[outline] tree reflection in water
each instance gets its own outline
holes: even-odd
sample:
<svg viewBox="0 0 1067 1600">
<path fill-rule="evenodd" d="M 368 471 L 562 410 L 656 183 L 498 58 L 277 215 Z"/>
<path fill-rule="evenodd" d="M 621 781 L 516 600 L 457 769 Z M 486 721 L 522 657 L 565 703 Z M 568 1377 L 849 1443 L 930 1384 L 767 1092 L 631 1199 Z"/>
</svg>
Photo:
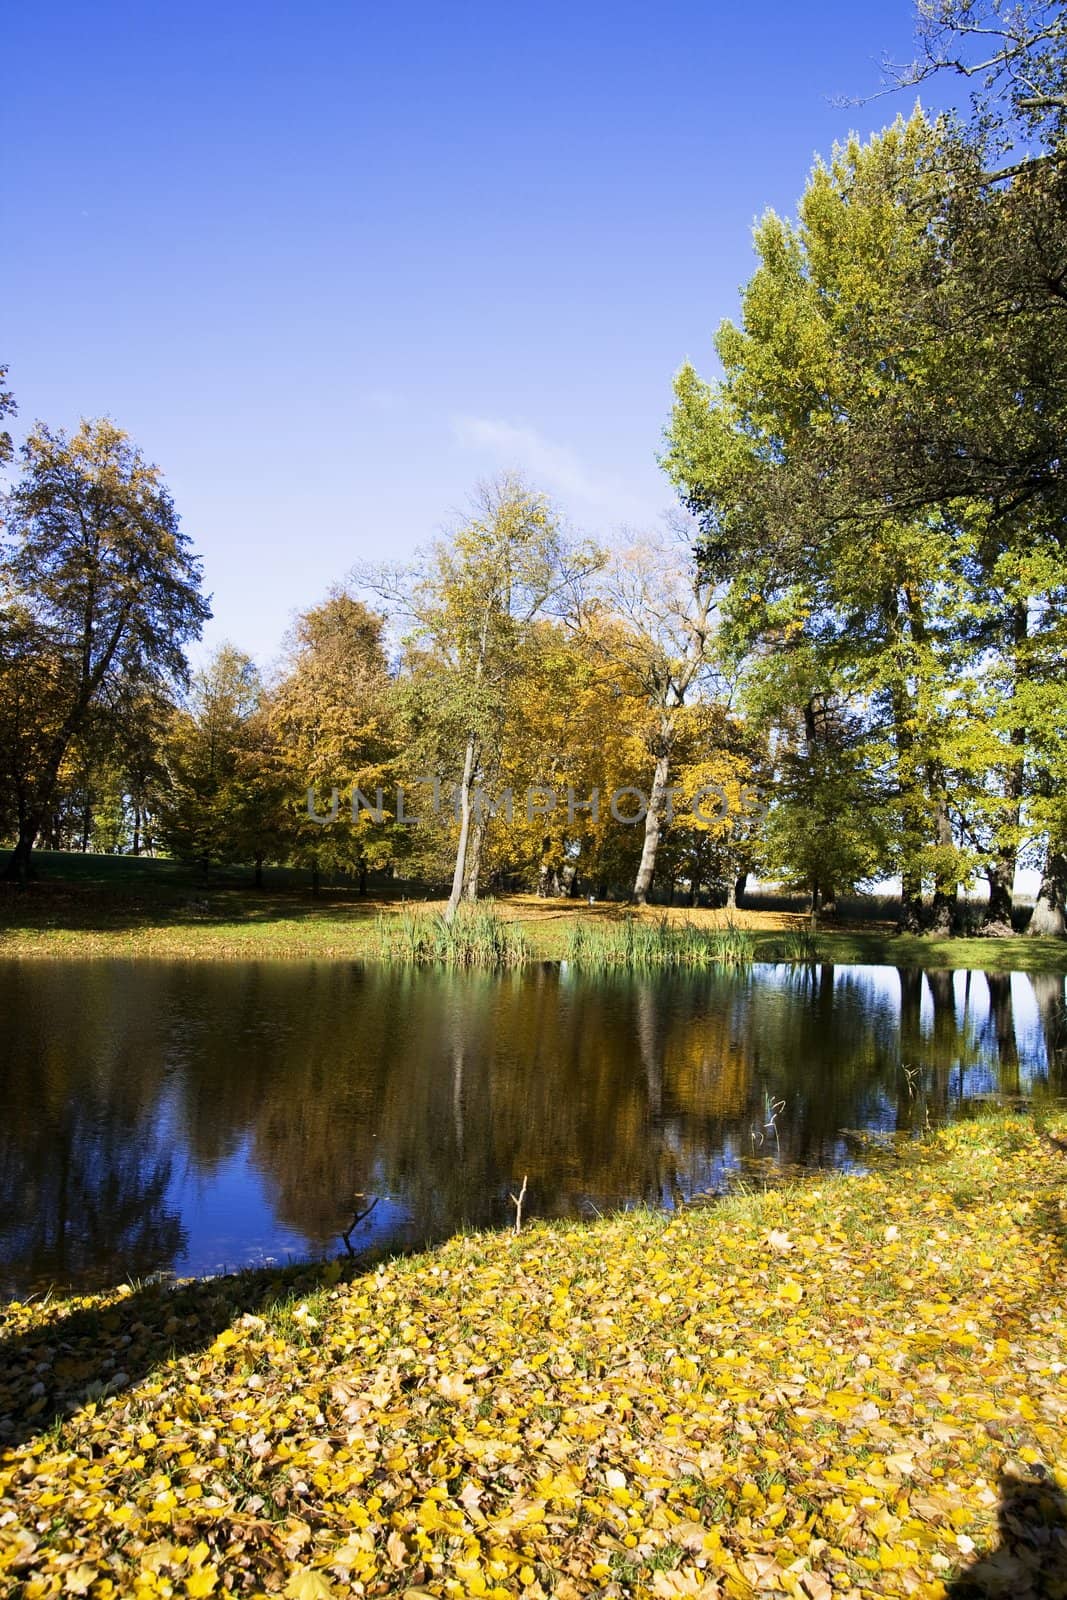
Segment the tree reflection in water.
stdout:
<svg viewBox="0 0 1067 1600">
<path fill-rule="evenodd" d="M 991 1094 L 1060 1094 L 1065 1073 L 1064 980 L 804 965 L 684 977 L 584 978 L 547 966 L 500 977 L 327 964 L 223 964 L 0 964 L 6 1114 L 0 1129 L 0 1276 L 10 1284 L 95 1283 L 162 1270 L 205 1271 L 219 1258 L 214 1240 L 189 1236 L 188 1186 L 239 1195 L 278 1237 L 296 1237 L 311 1254 L 341 1249 L 340 1235 L 375 1195 L 380 1204 L 353 1232 L 351 1242 L 419 1243 L 464 1227 L 506 1225 L 514 1215 L 508 1193 L 528 1175 L 524 1215 L 582 1215 L 629 1203 L 676 1204 L 753 1162 L 791 1168 L 842 1164 L 850 1155 L 842 1129 L 914 1132 Z M 773 1137 L 758 1134 L 777 1103 Z"/>
</svg>

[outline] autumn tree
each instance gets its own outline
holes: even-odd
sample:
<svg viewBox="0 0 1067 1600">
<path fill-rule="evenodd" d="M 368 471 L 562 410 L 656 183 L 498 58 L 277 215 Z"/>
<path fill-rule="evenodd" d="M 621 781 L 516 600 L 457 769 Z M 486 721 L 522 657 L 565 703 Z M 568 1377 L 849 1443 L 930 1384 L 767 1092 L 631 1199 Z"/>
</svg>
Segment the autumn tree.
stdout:
<svg viewBox="0 0 1067 1600">
<path fill-rule="evenodd" d="M 449 540 L 437 543 L 413 568 L 396 572 L 361 570 L 359 579 L 387 602 L 394 616 L 406 627 L 406 655 L 421 708 L 419 719 L 425 737 L 432 734 L 437 746 L 432 773 L 455 787 L 457 830 L 451 888 L 445 915 L 451 921 L 463 897 L 476 898 L 488 815 L 485 802 L 499 779 L 511 707 L 526 644 L 537 622 L 565 604 L 578 578 L 598 565 L 596 552 L 571 547 L 549 502 L 514 476 L 507 475 L 478 489 L 468 517 Z"/>
<path fill-rule="evenodd" d="M 17 839 L 7 874 L 25 882 L 33 846 L 53 797 L 65 755 L 93 712 L 124 679 L 169 688 L 187 680 L 185 648 L 211 613 L 200 591 L 200 571 L 160 473 L 111 421 L 84 422 L 73 436 L 38 425 L 22 448 L 24 471 L 9 497 L 5 543 L 0 561 L 0 609 L 6 619 L 6 659 L 20 659 L 31 681 L 14 712 L 17 737 L 6 753 L 7 803 L 15 818 Z"/>
<path fill-rule="evenodd" d="M 718 586 L 716 576 L 694 565 L 692 546 L 695 531 L 682 520 L 660 533 L 631 541 L 617 549 L 601 584 L 605 605 L 618 626 L 604 640 L 621 686 L 630 694 L 639 693 L 646 706 L 644 734 L 651 770 L 641 855 L 631 896 L 638 905 L 647 902 L 668 810 L 675 744 L 684 708 L 699 691 L 707 692 L 714 682 Z"/>
<path fill-rule="evenodd" d="M 279 802 L 264 742 L 263 685 L 253 659 L 232 645 L 224 644 L 195 676 L 187 703 L 175 711 L 163 746 L 167 780 L 160 808 L 160 829 L 168 849 L 182 860 L 197 863 L 206 879 L 212 866 L 254 861 L 258 884 L 264 859 L 276 852 Z"/>
<path fill-rule="evenodd" d="M 315 876 L 325 867 L 355 871 L 365 893 L 368 868 L 386 868 L 403 848 L 403 837 L 385 793 L 394 783 L 397 748 L 397 713 L 385 649 L 383 618 L 342 588 L 334 588 L 323 602 L 300 615 L 293 627 L 282 672 L 269 697 L 269 719 L 276 769 L 284 796 L 284 846 L 287 858 L 309 867 Z M 337 815 L 333 816 L 332 795 L 338 798 Z M 315 821 L 318 816 L 333 817 L 329 822 Z"/>
<path fill-rule="evenodd" d="M 628 789 L 630 813 L 634 808 L 633 792 L 647 782 L 644 737 L 648 705 L 636 686 L 623 684 L 612 665 L 611 630 L 616 626 L 603 610 L 592 606 L 581 615 L 580 625 L 545 619 L 530 632 L 511 704 L 509 734 L 502 757 L 501 784 L 516 795 L 511 825 L 488 835 L 486 869 L 499 881 L 518 881 L 545 896 L 591 892 L 602 898 L 610 889 L 631 884 L 640 852 L 641 826 L 620 823 L 611 808 L 612 795 Z"/>
</svg>

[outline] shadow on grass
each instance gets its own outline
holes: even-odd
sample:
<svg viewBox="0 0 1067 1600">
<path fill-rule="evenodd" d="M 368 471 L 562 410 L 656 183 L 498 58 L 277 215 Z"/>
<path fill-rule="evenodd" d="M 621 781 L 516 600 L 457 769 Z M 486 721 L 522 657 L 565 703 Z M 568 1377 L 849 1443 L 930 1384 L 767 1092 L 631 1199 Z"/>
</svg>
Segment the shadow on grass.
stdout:
<svg viewBox="0 0 1067 1600">
<path fill-rule="evenodd" d="M 273 925 L 372 920 L 378 909 L 396 902 L 381 895 L 363 898 L 354 891 L 329 889 L 316 896 L 303 888 L 284 891 L 231 887 L 154 889 L 149 893 L 51 882 L 33 885 L 26 892 L 0 884 L 0 931 L 14 934 L 58 931 L 76 933 L 166 932 L 189 929 L 215 930 L 238 926 L 268 929 Z"/>
<path fill-rule="evenodd" d="M 1025 1477 L 1006 1470 L 1001 1474 L 998 1514 L 999 1539 L 997 1549 L 975 1561 L 948 1586 L 949 1600 L 984 1600 L 996 1596 L 1011 1596 L 1015 1600 L 1063 1600 L 1067 1595 L 1067 1499 L 1050 1476 L 1033 1469 Z"/>
<path fill-rule="evenodd" d="M 199 1354 L 236 1319 L 245 1314 L 270 1315 L 271 1311 L 328 1287 L 360 1277 L 379 1256 L 369 1254 L 344 1264 L 338 1277 L 338 1264 L 320 1262 L 295 1268 L 255 1270 L 226 1277 L 170 1284 L 153 1282 L 105 1304 L 77 1305 L 57 1301 L 53 1315 L 42 1314 L 31 1329 L 3 1332 L 4 1318 L 0 1312 L 0 1456 L 47 1432 L 92 1401 L 133 1388 L 168 1359 Z"/>
</svg>

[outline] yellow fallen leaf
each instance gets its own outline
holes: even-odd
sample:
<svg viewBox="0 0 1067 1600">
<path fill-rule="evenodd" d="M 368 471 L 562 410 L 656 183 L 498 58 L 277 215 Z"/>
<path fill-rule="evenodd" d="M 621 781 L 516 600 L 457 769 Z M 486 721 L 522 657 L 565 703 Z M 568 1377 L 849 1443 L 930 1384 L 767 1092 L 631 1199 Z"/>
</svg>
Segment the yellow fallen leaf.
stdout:
<svg viewBox="0 0 1067 1600">
<path fill-rule="evenodd" d="M 457 1402 L 469 1398 L 473 1392 L 471 1386 L 466 1383 L 461 1375 L 453 1373 L 445 1373 L 438 1379 L 436 1387 L 441 1396 L 450 1401 Z"/>
<path fill-rule="evenodd" d="M 82 1563 L 76 1568 L 68 1569 L 65 1575 L 63 1584 L 64 1592 L 75 1595 L 83 1595 L 87 1594 L 91 1585 L 96 1581 L 98 1574 L 98 1568 L 88 1563 Z"/>
<path fill-rule="evenodd" d="M 338 1592 L 321 1572 L 303 1566 L 295 1569 L 290 1576 L 283 1592 L 287 1600 L 338 1600 Z"/>
</svg>

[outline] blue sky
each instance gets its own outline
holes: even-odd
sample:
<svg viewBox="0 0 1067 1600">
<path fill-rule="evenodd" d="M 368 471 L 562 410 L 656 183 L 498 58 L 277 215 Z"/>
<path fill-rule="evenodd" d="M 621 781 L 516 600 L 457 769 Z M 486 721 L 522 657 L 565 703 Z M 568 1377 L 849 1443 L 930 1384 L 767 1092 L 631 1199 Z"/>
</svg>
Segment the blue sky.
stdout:
<svg viewBox="0 0 1067 1600">
<path fill-rule="evenodd" d="M 842 111 L 831 100 L 877 87 L 880 53 L 911 54 L 910 0 L 721 6 L 711 3 L 426 4 L 116 3 L 17 6 L 6 18 L 1 209 L 6 240 L 0 356 L 10 363 L 22 431 L 38 416 L 67 427 L 84 415 L 111 414 L 163 468 L 204 566 L 216 613 L 205 642 L 230 638 L 269 663 L 295 610 L 313 603 L 359 559 L 402 556 L 454 521 L 476 479 L 513 465 L 553 496 L 577 529 L 593 533 L 653 523 L 670 498 L 655 461 L 675 370 L 686 357 L 711 370 L 711 336 L 751 269 L 751 223 L 766 206 L 792 210 L 813 157 L 854 126 L 866 133 L 912 103 L 908 95 Z"/>
</svg>

